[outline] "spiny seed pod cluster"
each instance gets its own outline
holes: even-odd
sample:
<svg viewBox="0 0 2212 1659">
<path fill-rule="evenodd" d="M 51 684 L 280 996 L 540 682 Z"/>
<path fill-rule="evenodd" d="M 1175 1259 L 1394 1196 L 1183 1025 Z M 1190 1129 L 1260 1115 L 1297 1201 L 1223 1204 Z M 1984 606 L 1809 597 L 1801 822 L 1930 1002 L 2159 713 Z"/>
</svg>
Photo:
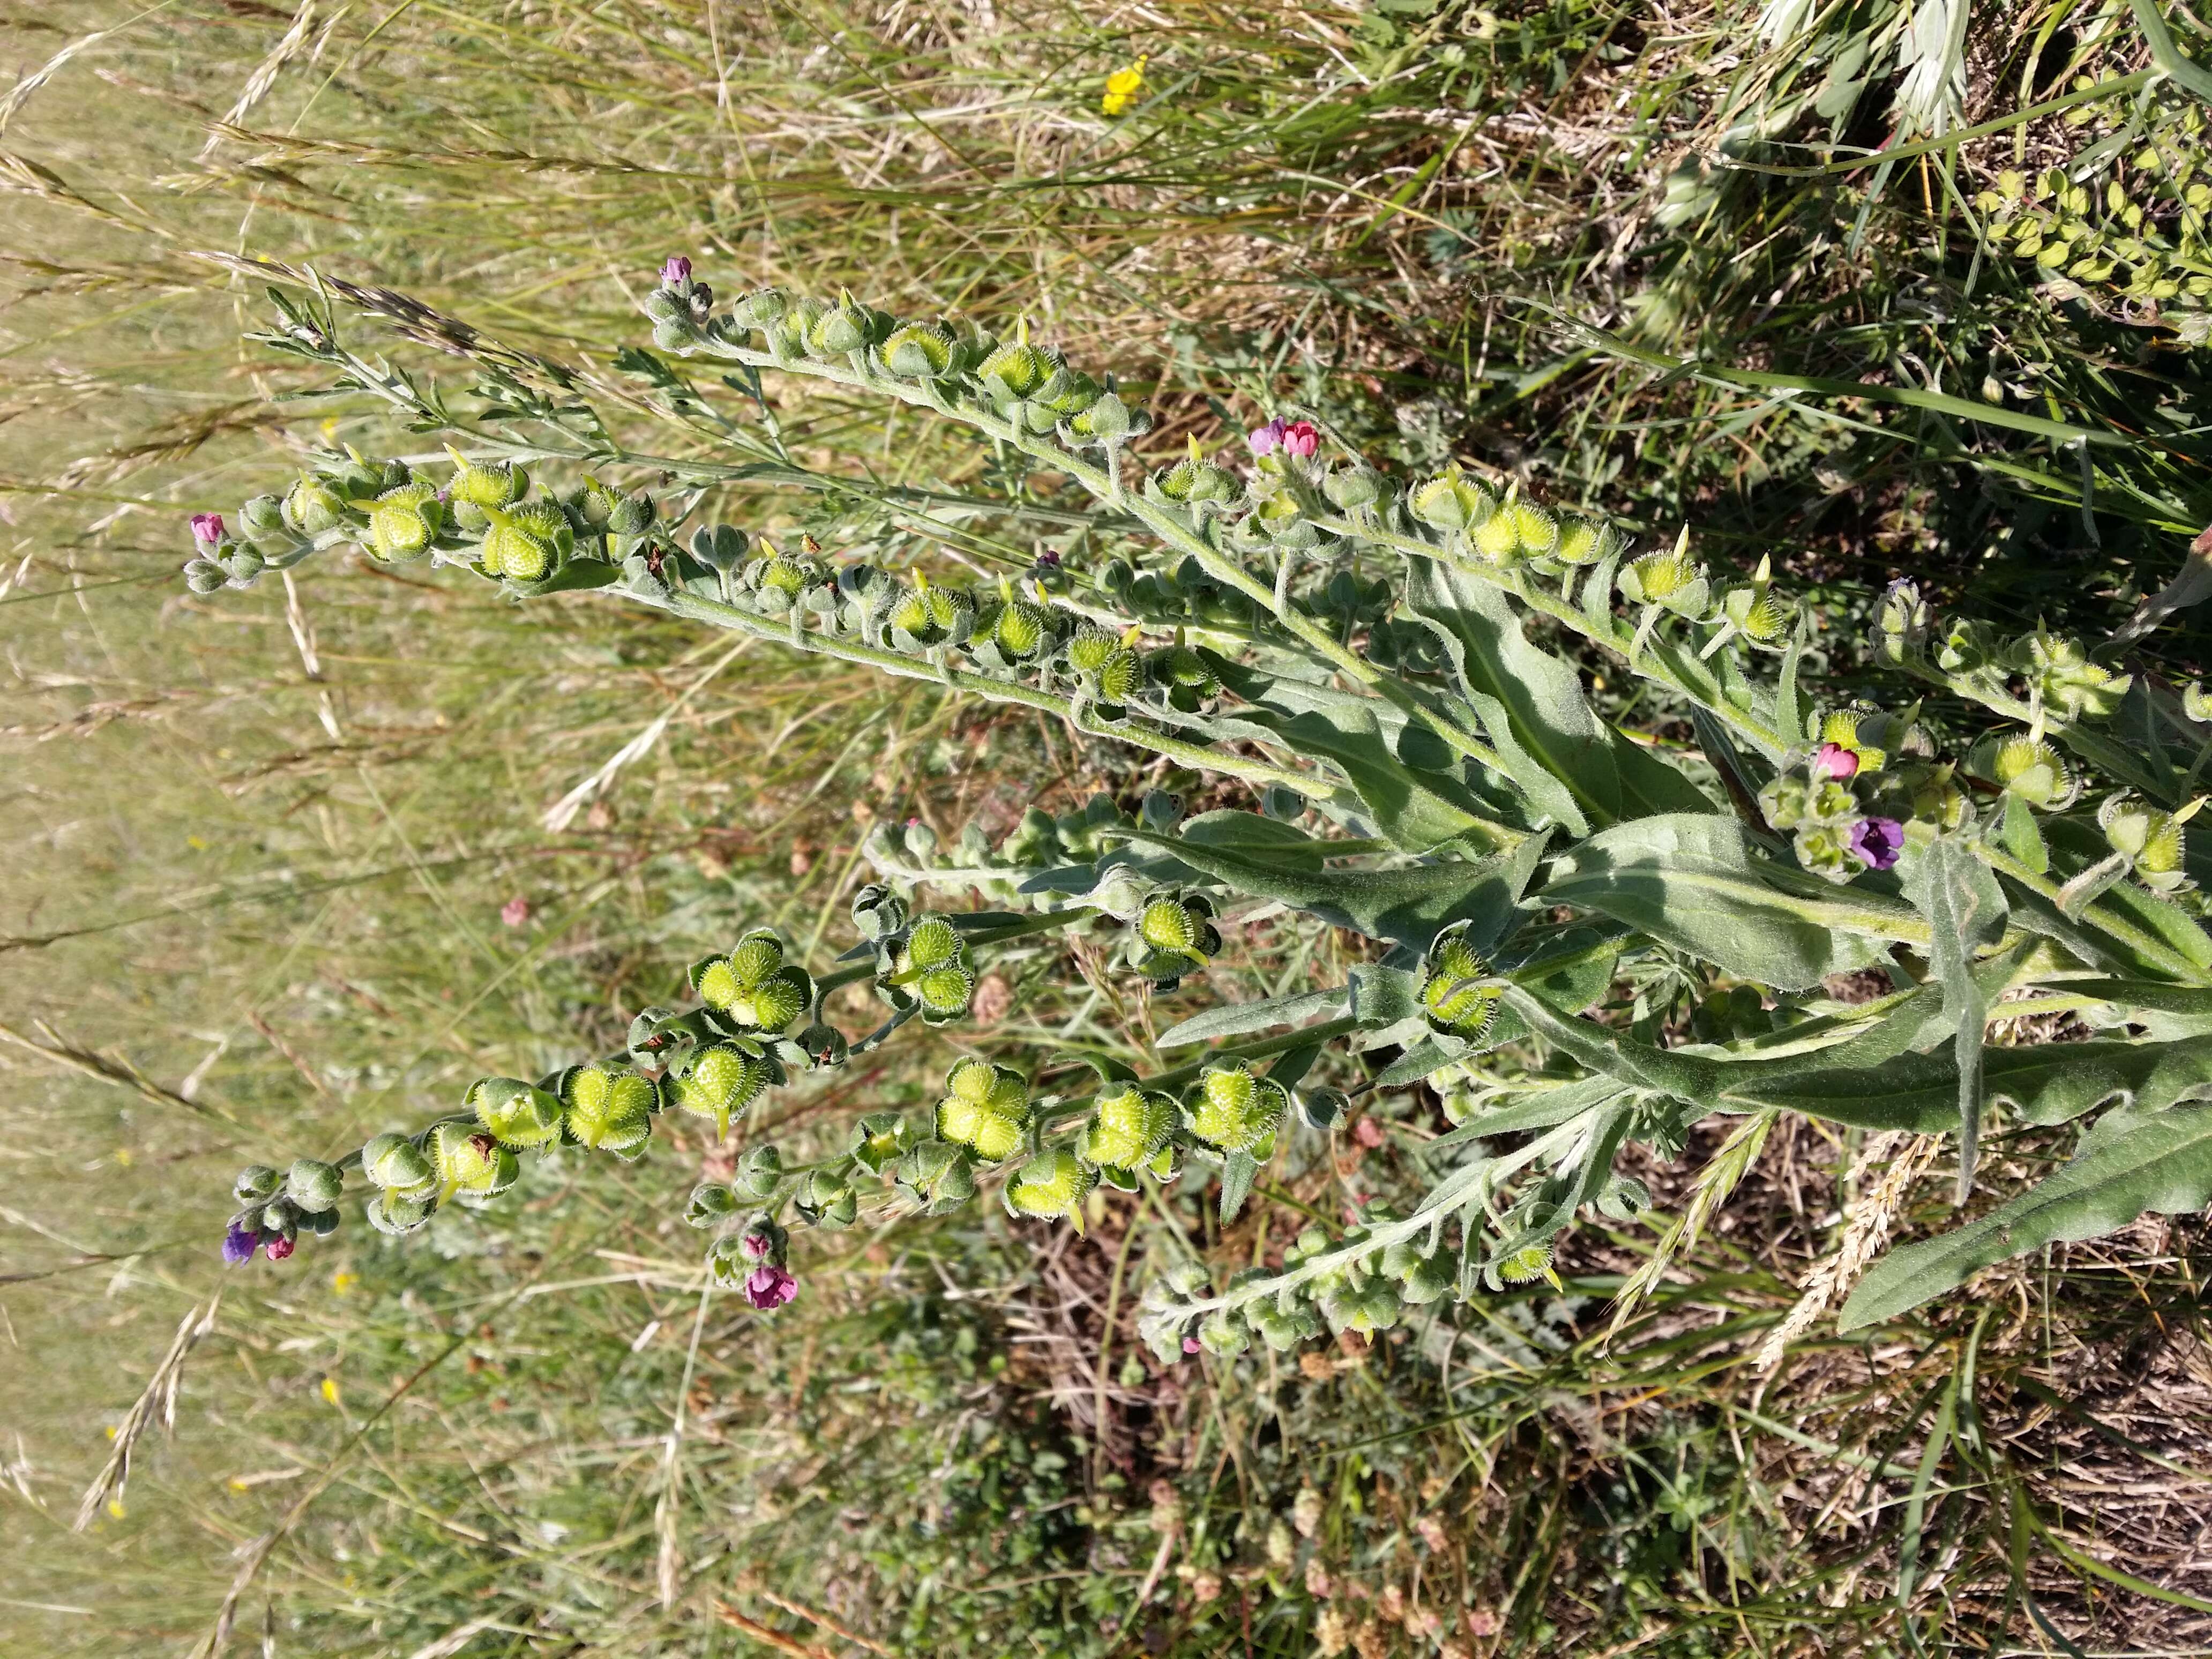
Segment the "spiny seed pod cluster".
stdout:
<svg viewBox="0 0 2212 1659">
<path fill-rule="evenodd" d="M 1214 925 L 1215 910 L 1212 901 L 1200 893 L 1164 894 L 1148 902 L 1139 916 L 1130 947 L 1134 968 L 1164 991 L 1172 989 L 1185 975 L 1202 969 L 1222 948 L 1222 937 Z"/>
<path fill-rule="evenodd" d="M 1426 955 L 1419 996 L 1422 1015 L 1432 1032 L 1470 1044 L 1480 1043 L 1496 1019 L 1501 994 L 1500 983 L 1491 978 L 1489 967 L 1468 939 L 1468 923 L 1459 923 L 1440 933 Z"/>
</svg>

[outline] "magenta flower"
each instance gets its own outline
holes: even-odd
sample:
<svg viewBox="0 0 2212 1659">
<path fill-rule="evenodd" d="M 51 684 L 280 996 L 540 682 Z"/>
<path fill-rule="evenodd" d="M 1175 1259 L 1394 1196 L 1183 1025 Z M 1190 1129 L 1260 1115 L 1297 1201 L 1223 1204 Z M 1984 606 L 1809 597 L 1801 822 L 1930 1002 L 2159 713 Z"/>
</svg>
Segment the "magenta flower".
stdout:
<svg viewBox="0 0 2212 1659">
<path fill-rule="evenodd" d="M 276 1235 L 266 1237 L 264 1247 L 267 1258 L 272 1261 L 280 1261 L 289 1258 L 295 1252 L 295 1243 L 294 1239 L 280 1235 Z"/>
<path fill-rule="evenodd" d="M 1182 1352 L 1187 1354 L 1194 1354 L 1200 1352 L 1201 1346 L 1196 1336 L 1185 1336 L 1182 1340 Z"/>
<path fill-rule="evenodd" d="M 204 547 L 211 548 L 219 544 L 225 535 L 225 525 L 222 515 L 214 514 L 194 514 L 189 522 L 195 541 Z"/>
<path fill-rule="evenodd" d="M 660 274 L 663 286 L 675 289 L 689 282 L 692 272 L 692 263 L 687 257 L 679 255 L 670 258 L 665 264 Z"/>
<path fill-rule="evenodd" d="M 505 926 L 511 928 L 518 928 L 526 925 L 531 917 L 531 906 L 526 898 L 517 896 L 507 902 L 500 911 L 501 920 Z"/>
<path fill-rule="evenodd" d="M 222 1246 L 222 1259 L 227 1266 L 240 1266 L 252 1260 L 260 1243 L 258 1230 L 246 1228 L 234 1219 L 229 1225 Z"/>
<path fill-rule="evenodd" d="M 1320 439 L 1318 429 L 1310 422 L 1299 421 L 1285 427 L 1279 441 L 1284 453 L 1292 458 L 1301 459 L 1310 459 L 1316 453 Z"/>
<path fill-rule="evenodd" d="M 1814 758 L 1810 769 L 1815 780 L 1826 779 L 1844 781 L 1852 779 L 1859 769 L 1860 760 L 1856 752 L 1832 742 L 1822 743 Z"/>
<path fill-rule="evenodd" d="M 744 1291 L 751 1306 L 757 1310 L 771 1311 L 793 1300 L 797 1293 L 797 1281 L 794 1276 L 783 1268 L 771 1265 L 763 1265 L 744 1281 Z"/>
<path fill-rule="evenodd" d="M 1896 864 L 1901 849 L 1903 826 L 1897 819 L 1870 817 L 1859 820 L 1850 830 L 1848 845 L 1850 853 L 1871 869 L 1887 871 Z"/>
<path fill-rule="evenodd" d="M 1280 417 L 1275 417 L 1261 427 L 1248 433 L 1248 444 L 1255 456 L 1265 456 L 1273 453 L 1281 443 L 1289 427 Z"/>
</svg>

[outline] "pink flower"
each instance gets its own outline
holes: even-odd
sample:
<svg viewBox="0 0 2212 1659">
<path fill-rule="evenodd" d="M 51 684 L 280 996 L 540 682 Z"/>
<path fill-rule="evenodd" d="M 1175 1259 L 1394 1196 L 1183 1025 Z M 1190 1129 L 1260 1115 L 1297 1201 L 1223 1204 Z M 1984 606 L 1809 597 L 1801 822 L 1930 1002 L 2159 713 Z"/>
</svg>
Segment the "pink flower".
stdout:
<svg viewBox="0 0 2212 1659">
<path fill-rule="evenodd" d="M 1200 1343 L 1195 1336 L 1186 1336 L 1182 1340 L 1182 1352 L 1187 1354 L 1194 1354 L 1200 1352 Z"/>
<path fill-rule="evenodd" d="M 295 1247 L 295 1240 L 280 1235 L 266 1237 L 264 1247 L 268 1260 L 279 1262 L 288 1258 L 294 1253 Z"/>
<path fill-rule="evenodd" d="M 1902 824 L 1896 819 L 1869 817 L 1856 822 L 1849 836 L 1849 851 L 1868 866 L 1877 871 L 1887 871 L 1897 864 L 1902 843 Z"/>
<path fill-rule="evenodd" d="M 501 908 L 500 915 L 502 923 L 511 928 L 518 928 L 526 925 L 531 917 L 531 906 L 526 898 L 516 896 L 507 902 Z"/>
<path fill-rule="evenodd" d="M 692 262 L 685 256 L 672 256 L 665 263 L 660 273 L 663 286 L 672 289 L 689 283 L 692 271 Z"/>
<path fill-rule="evenodd" d="M 1832 742 L 1822 743 L 1813 761 L 1810 770 L 1815 779 L 1831 779 L 1839 781 L 1848 781 L 1854 777 L 1860 766 L 1860 759 L 1856 752 Z"/>
<path fill-rule="evenodd" d="M 1263 426 L 1248 434 L 1248 444 L 1255 456 L 1267 456 L 1280 445 L 1288 428 L 1287 424 L 1279 417 L 1274 417 Z"/>
<path fill-rule="evenodd" d="M 1279 441 L 1285 454 L 1295 459 L 1303 459 L 1310 458 L 1316 453 L 1320 439 L 1318 429 L 1311 422 L 1301 421 L 1289 424 L 1282 432 Z"/>
<path fill-rule="evenodd" d="M 745 1280 L 744 1291 L 751 1306 L 757 1310 L 770 1311 L 785 1305 L 794 1298 L 797 1293 L 797 1281 L 794 1276 L 782 1267 L 763 1264 Z"/>
<path fill-rule="evenodd" d="M 196 542 L 204 547 L 212 547 L 220 544 L 225 535 L 225 523 L 221 514 L 202 514 L 191 516 L 190 525 Z"/>
<path fill-rule="evenodd" d="M 1361 1146 L 1370 1149 L 1377 1148 L 1382 1146 L 1385 1138 L 1383 1129 L 1378 1121 L 1371 1117 L 1363 1117 L 1353 1126 L 1352 1137 Z"/>
</svg>

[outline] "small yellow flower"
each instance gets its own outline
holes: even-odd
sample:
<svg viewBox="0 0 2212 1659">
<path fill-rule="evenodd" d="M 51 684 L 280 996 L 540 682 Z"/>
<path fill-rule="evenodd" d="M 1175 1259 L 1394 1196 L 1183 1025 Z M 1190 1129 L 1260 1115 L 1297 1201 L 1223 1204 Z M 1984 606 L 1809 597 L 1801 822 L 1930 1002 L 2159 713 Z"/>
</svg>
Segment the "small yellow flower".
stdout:
<svg viewBox="0 0 2212 1659">
<path fill-rule="evenodd" d="M 334 1406 L 338 1405 L 340 1398 L 338 1386 L 334 1378 L 326 1377 L 322 1380 L 320 1387 L 321 1394 L 325 1401 Z"/>
<path fill-rule="evenodd" d="M 359 1273 L 350 1271 L 340 1270 L 333 1273 L 331 1281 L 333 1291 L 339 1295 L 348 1294 L 359 1282 Z"/>
<path fill-rule="evenodd" d="M 1121 115 L 1143 90 L 1147 56 L 1140 55 L 1130 67 L 1115 71 L 1108 77 L 1101 106 L 1103 112 L 1109 117 Z"/>
<path fill-rule="evenodd" d="M 110 1499 L 106 1506 L 107 1513 L 112 1517 L 118 1520 L 125 1518 L 126 1512 L 125 1506 L 121 1498 L 118 1497 Z"/>
</svg>

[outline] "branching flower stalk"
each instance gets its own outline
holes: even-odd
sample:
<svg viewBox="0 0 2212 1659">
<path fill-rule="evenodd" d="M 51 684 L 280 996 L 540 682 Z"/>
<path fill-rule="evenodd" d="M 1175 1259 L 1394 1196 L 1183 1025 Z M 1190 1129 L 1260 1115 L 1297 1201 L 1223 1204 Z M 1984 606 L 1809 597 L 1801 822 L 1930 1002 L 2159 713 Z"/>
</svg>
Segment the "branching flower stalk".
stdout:
<svg viewBox="0 0 2212 1659">
<path fill-rule="evenodd" d="M 732 365 L 757 422 L 717 411 L 665 357 L 626 349 L 619 387 L 494 343 L 400 296 L 269 266 L 315 302 L 270 290 L 284 325 L 264 341 L 403 410 L 416 430 L 460 434 L 446 467 L 335 453 L 227 521 L 201 514 L 185 580 L 203 595 L 339 549 L 471 571 L 519 600 L 593 590 L 692 621 L 1048 715 L 1087 738 L 1245 785 L 1255 806 L 1191 814 L 1170 787 L 1024 817 L 1006 834 L 879 823 L 865 848 L 879 879 L 853 902 L 859 944 L 817 975 L 763 929 L 690 966 L 691 1006 L 639 1012 L 624 1049 L 536 1079 L 481 1079 L 453 1110 L 339 1158 L 246 1170 L 224 1247 L 234 1261 L 331 1230 L 349 1183 L 369 1187 L 369 1221 L 404 1234 L 447 1205 L 489 1203 L 556 1147 L 639 1157 L 665 1113 L 694 1115 L 723 1138 L 764 1093 L 927 1025 L 957 1029 L 995 952 L 1071 937 L 1158 996 L 1206 972 L 1246 917 L 1348 936 L 1346 981 L 1194 1012 L 1158 1039 L 1199 1057 L 1142 1075 L 1113 1053 L 961 1057 L 927 1120 L 865 1113 L 842 1152 L 790 1167 L 764 1142 L 689 1200 L 714 1276 L 767 1312 L 799 1293 L 786 1228 L 948 1212 L 993 1185 L 1013 1217 L 1083 1226 L 1097 1189 L 1212 1177 L 1229 1224 L 1274 1163 L 1307 1158 L 1362 1100 L 1431 1086 L 1454 1126 L 1422 1152 L 1427 1186 L 1402 1216 L 1376 1202 L 1220 1283 L 1194 1261 L 1153 1276 L 1142 1329 L 1162 1359 L 1385 1328 L 1413 1308 L 1554 1276 L 1558 1237 L 1586 1209 L 1630 1220 L 1651 1197 L 1613 1166 L 1630 1140 L 1674 1156 L 1702 1116 L 1799 1112 L 1886 1133 L 1960 1132 L 1962 1187 L 1990 1104 L 2029 1124 L 2065 1123 L 2114 1103 L 2045 1188 L 1875 1266 L 1842 1312 L 1846 1327 L 1903 1311 L 2017 1251 L 2211 1199 L 2212 955 L 2185 832 L 2212 714 L 2048 627 L 2008 640 L 1970 618 L 1941 623 L 1909 582 L 1884 596 L 1872 644 L 1876 660 L 1997 720 L 1977 732 L 1805 684 L 1810 619 L 1762 562 L 1747 575 L 1709 568 L 1685 531 L 1654 548 L 1454 466 L 1425 479 L 1394 478 L 1286 411 L 1251 431 L 1238 455 L 1142 459 L 1146 415 L 1017 324 L 1004 336 L 763 289 L 726 306 L 677 258 L 646 304 L 660 352 Z M 784 446 L 764 374 L 919 410 L 1086 490 L 1097 508 L 881 485 L 812 471 Z M 933 540 L 991 549 L 995 580 L 830 555 L 815 538 L 684 521 L 722 483 L 793 487 Z M 1594 708 L 1572 662 L 1529 635 L 1526 617 L 1604 649 L 1696 729 L 1695 752 L 1639 744 Z M 477 362 L 475 412 L 339 341 L 339 301 Z M 2088 1041 L 1990 1048 L 1983 1028 L 2001 996 L 2032 989 L 2110 1034 Z M 750 459 L 647 456 L 618 442 L 587 395 L 603 393 Z M 663 498 L 580 472 L 550 492 L 530 471 L 548 463 L 671 473 L 685 493 Z M 866 982 L 888 1011 L 865 1035 L 831 1026 L 829 999 Z M 1832 1000 L 1825 982 L 1863 969 L 1890 988 L 1858 1006 Z M 915 911 L 921 887 L 1000 908 Z M 1003 534 L 933 515 L 998 516 Z"/>
</svg>

